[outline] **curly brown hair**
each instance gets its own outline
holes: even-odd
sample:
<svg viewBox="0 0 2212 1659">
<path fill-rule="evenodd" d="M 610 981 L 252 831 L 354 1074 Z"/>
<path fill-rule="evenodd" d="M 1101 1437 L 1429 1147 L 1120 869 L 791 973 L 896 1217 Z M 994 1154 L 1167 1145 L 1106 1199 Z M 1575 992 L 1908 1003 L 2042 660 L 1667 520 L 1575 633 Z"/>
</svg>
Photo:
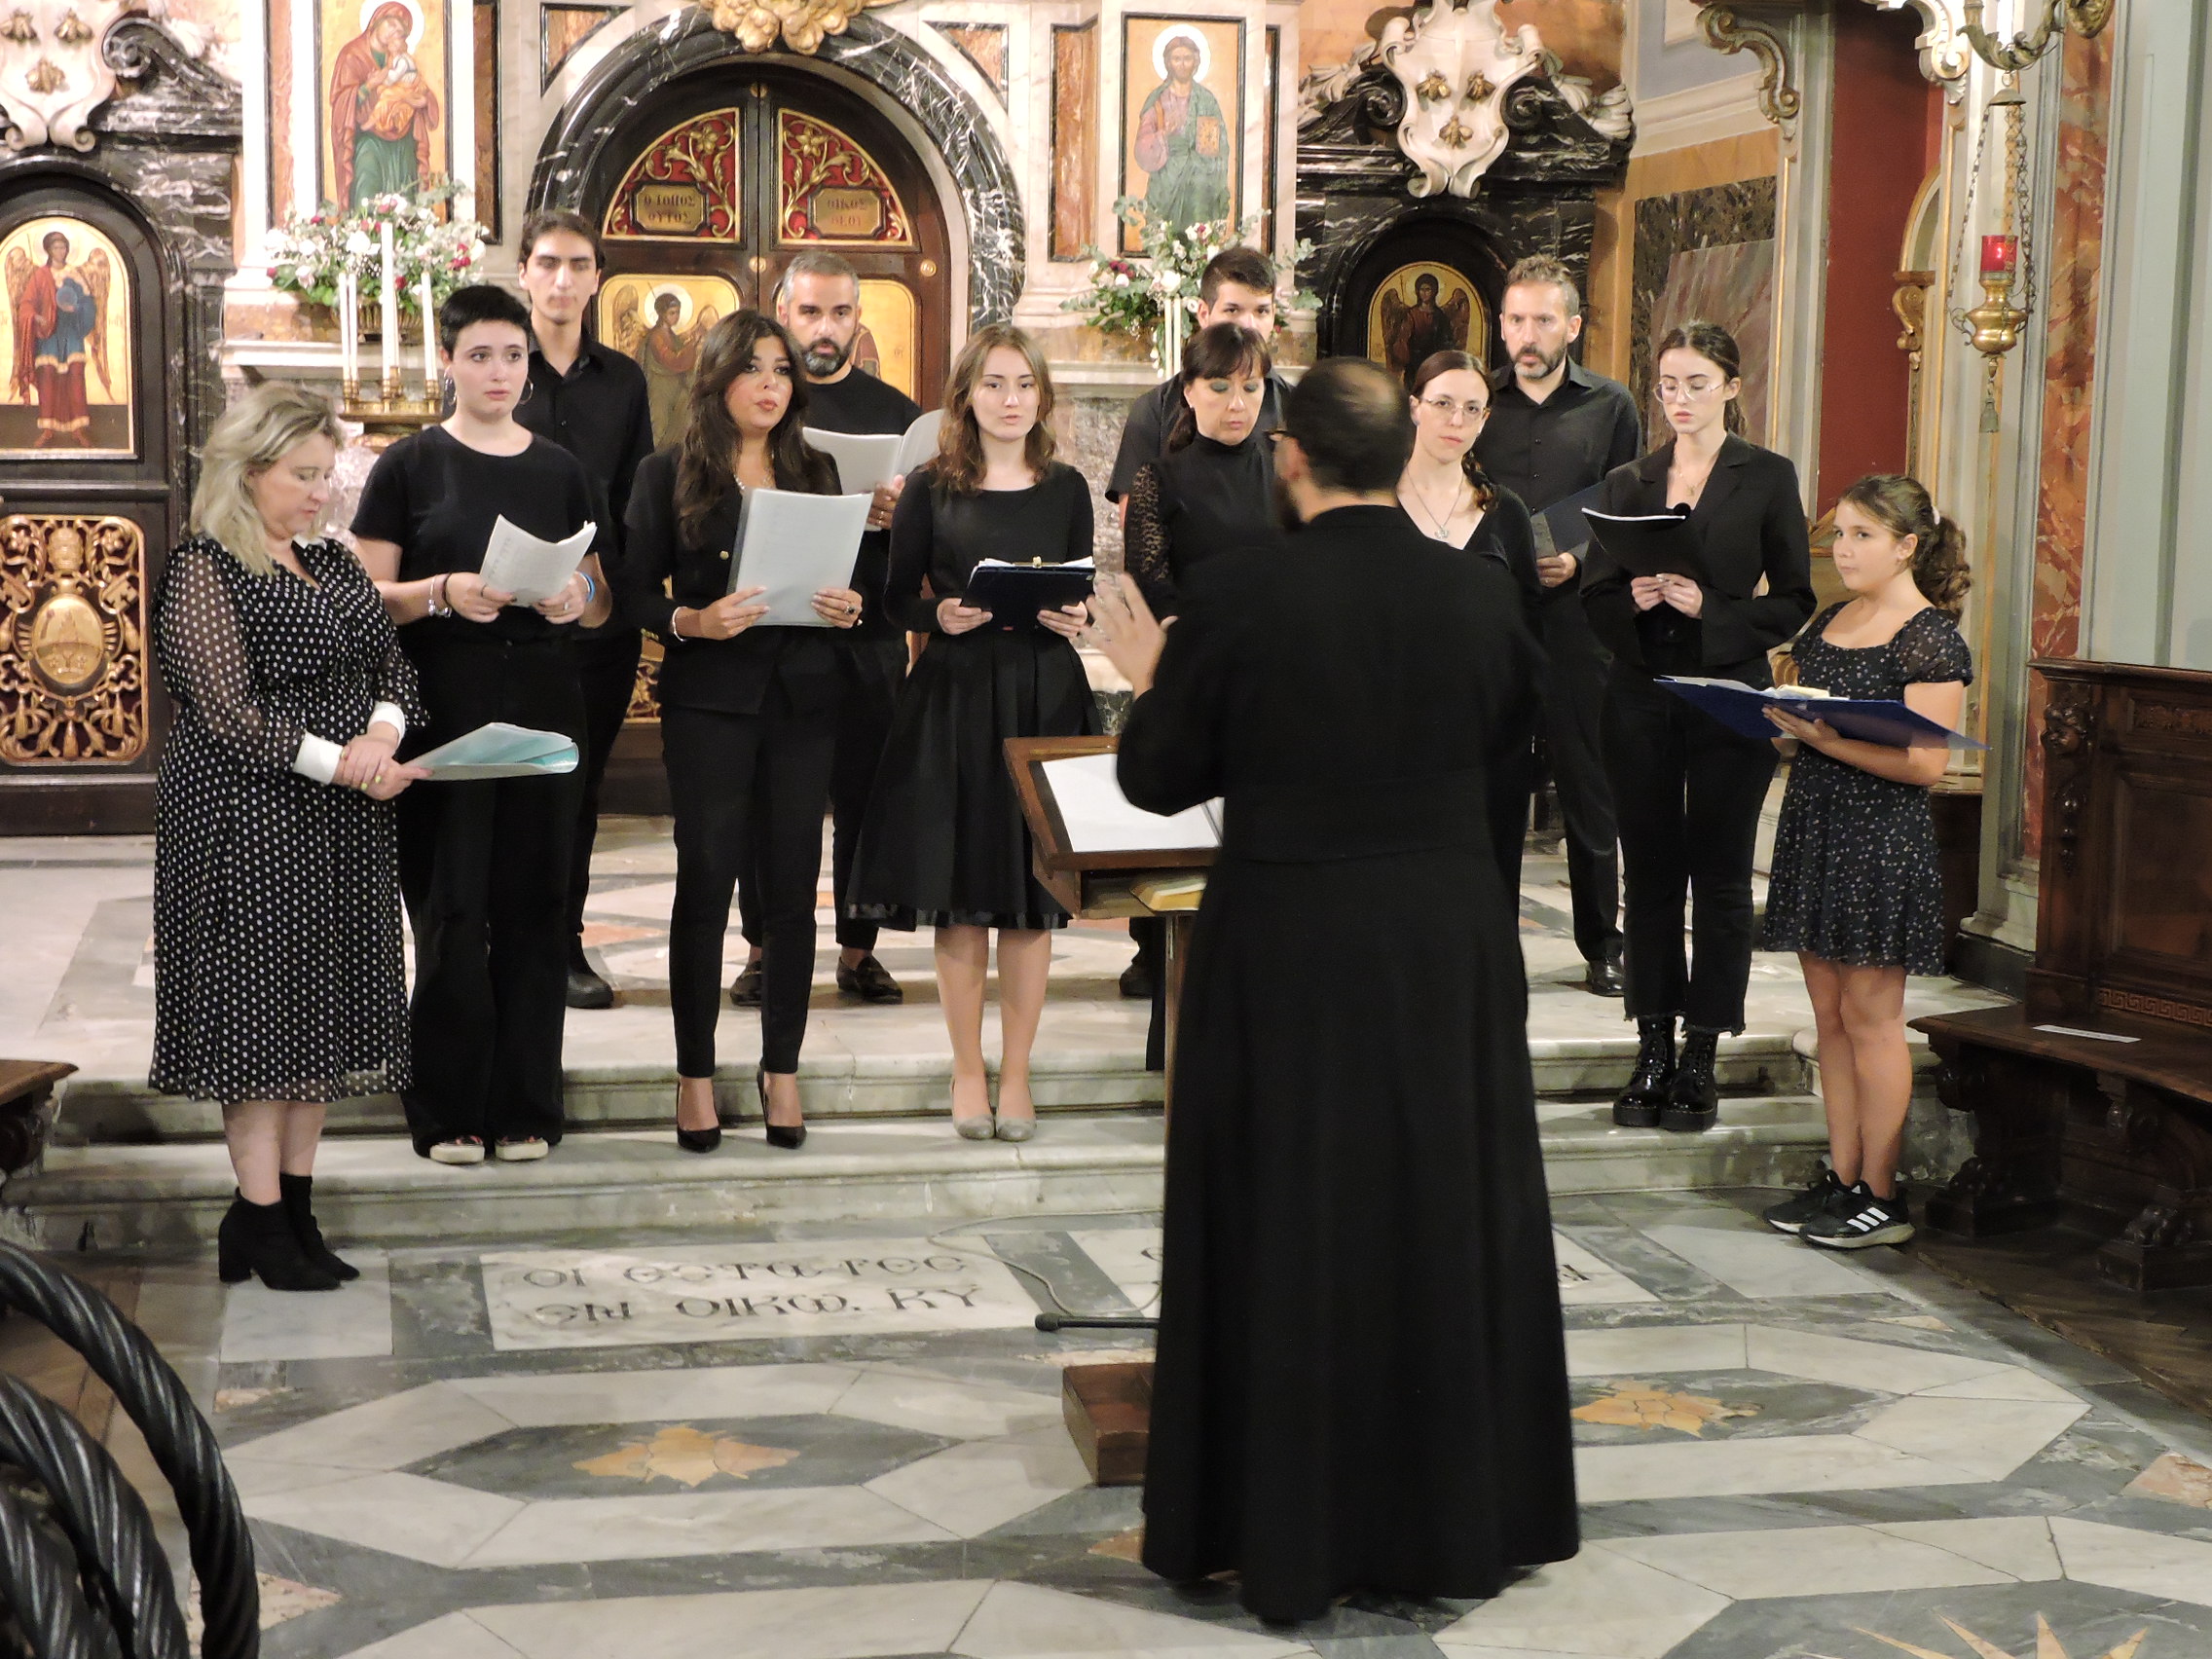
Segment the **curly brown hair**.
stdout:
<svg viewBox="0 0 2212 1659">
<path fill-rule="evenodd" d="M 1039 393 L 1038 415 L 1025 442 L 1025 461 L 1032 474 L 1040 478 L 1054 457 L 1055 443 L 1048 423 L 1055 400 L 1045 355 L 1027 333 L 1008 323 L 993 323 L 977 329 L 967 342 L 947 378 L 939 454 L 932 465 L 933 476 L 955 494 L 968 495 L 979 492 L 986 465 L 979 429 L 973 411 L 974 394 L 992 350 L 1004 348 L 1019 351 L 1035 379 Z"/>
<path fill-rule="evenodd" d="M 1917 480 L 1906 475 L 1879 474 L 1863 477 L 1844 493 L 1837 505 L 1851 505 L 1899 538 L 1909 535 L 1918 537 L 1910 566 L 1916 586 L 1931 605 L 1957 619 L 1972 579 L 1967 563 L 1967 535 L 1956 522 L 1937 513 L 1929 491 Z"/>
</svg>

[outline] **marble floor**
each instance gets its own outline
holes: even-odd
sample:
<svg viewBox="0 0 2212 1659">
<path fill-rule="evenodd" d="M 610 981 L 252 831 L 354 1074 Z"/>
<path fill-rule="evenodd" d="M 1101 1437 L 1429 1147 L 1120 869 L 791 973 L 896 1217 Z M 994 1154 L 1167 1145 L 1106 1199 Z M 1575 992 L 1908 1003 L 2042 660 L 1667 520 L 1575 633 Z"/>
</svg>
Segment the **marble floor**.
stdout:
<svg viewBox="0 0 2212 1659">
<path fill-rule="evenodd" d="M 1137 1492 L 1091 1488 L 1059 1418 L 1058 1368 L 1073 1357 L 1130 1351 L 1126 1333 L 1036 1334 L 1038 1309 L 1141 1310 L 1158 1292 L 1158 1217 L 1133 1212 L 945 1225 L 923 1218 L 726 1230 L 721 1236 L 573 1235 L 500 1245 L 355 1251 L 364 1278 L 321 1298 L 215 1286 L 203 1261 L 105 1269 L 159 1280 L 162 1343 L 207 1403 L 256 1531 L 272 1659 L 1052 1659 L 1309 1655 L 1328 1659 L 2203 1659 L 2212 1653 L 2212 1430 L 2122 1373 L 1888 1250 L 1845 1259 L 1815 1255 L 1755 1222 L 1763 1192 L 1565 1198 L 1554 1206 L 1573 1385 L 1585 1549 L 1481 1604 L 1353 1598 L 1311 1626 L 1268 1628 L 1239 1611 L 1232 1588 L 1175 1589 L 1137 1566 Z"/>
</svg>

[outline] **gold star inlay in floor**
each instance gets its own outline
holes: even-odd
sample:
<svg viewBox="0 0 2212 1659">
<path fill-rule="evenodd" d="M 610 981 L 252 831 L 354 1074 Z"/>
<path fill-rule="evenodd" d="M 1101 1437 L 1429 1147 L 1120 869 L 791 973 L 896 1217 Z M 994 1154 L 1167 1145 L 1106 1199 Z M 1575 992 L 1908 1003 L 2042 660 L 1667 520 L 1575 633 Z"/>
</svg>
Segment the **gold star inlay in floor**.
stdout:
<svg viewBox="0 0 2212 1659">
<path fill-rule="evenodd" d="M 2013 1654 L 1942 1615 L 1936 1617 L 1969 1647 L 1971 1659 L 2071 1659 L 2068 1652 L 2042 1613 L 2036 1614 L 2036 1645 L 2032 1653 Z M 1855 1626 L 1853 1630 L 1917 1659 L 1965 1659 L 1967 1657 L 1923 1646 Z M 2109 1649 L 2100 1659 L 2135 1659 L 2148 1634 L 2148 1627 Z M 1834 1659 L 1827 1655 L 1809 1655 L 1809 1659 Z"/>
<path fill-rule="evenodd" d="M 788 1464 L 800 1455 L 794 1451 L 759 1446 L 713 1434 L 685 1425 L 673 1425 L 659 1429 L 649 1441 L 630 1443 L 601 1456 L 575 1461 L 574 1468 L 596 1476 L 645 1481 L 663 1477 L 693 1489 L 719 1473 L 741 1481 L 758 1471 Z"/>
<path fill-rule="evenodd" d="M 1728 1419 L 1758 1415 L 1758 1406 L 1731 1407 L 1714 1398 L 1661 1389 L 1651 1383 L 1625 1378 L 1615 1391 L 1572 1410 L 1571 1417 L 1592 1423 L 1643 1429 L 1670 1428 L 1701 1437 L 1707 1424 Z"/>
</svg>

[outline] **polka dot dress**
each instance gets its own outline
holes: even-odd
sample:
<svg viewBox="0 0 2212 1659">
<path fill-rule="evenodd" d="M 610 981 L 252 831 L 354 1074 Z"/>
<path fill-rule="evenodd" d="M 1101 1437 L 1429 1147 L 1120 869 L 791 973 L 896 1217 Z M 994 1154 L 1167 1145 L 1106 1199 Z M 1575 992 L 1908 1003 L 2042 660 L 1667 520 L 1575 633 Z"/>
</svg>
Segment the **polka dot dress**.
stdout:
<svg viewBox="0 0 2212 1659">
<path fill-rule="evenodd" d="M 162 756 L 157 792 L 155 926 L 157 1014 L 151 1084 L 156 1090 L 231 1103 L 256 1099 L 317 1102 L 398 1089 L 409 1082 L 393 810 L 357 791 L 316 782 L 290 770 L 304 731 L 343 744 L 365 729 L 374 703 L 390 700 L 422 719 L 414 676 L 373 584 L 347 547 L 326 539 L 298 548 L 313 584 L 281 570 L 268 579 L 249 572 L 215 540 L 197 536 L 171 554 L 157 606 L 154 644 L 177 713 Z"/>
<path fill-rule="evenodd" d="M 1904 968 L 1912 975 L 1939 975 L 1945 968 L 1939 864 L 1927 788 L 1894 782 L 1800 746 L 1793 762 L 1778 826 L 1761 945 L 1764 949 L 1803 951 L 1845 966 Z M 1913 615 L 1889 643 L 1865 647 L 1833 646 L 1822 636 L 1841 605 L 1823 611 L 1793 647 L 1801 682 L 1853 698 L 1901 700 L 1906 685 L 1917 682 L 1972 682 L 1972 654 L 1951 618 L 1932 607 Z"/>
</svg>

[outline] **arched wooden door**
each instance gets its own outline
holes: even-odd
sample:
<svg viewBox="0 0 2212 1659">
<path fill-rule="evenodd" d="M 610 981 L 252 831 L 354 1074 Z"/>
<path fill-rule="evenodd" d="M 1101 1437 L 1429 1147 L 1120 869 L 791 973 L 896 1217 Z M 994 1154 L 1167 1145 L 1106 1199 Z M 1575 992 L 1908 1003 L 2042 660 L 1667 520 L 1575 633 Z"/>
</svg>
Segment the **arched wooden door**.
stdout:
<svg viewBox="0 0 2212 1659">
<path fill-rule="evenodd" d="M 654 399 L 656 434 L 664 439 L 705 327 L 736 308 L 765 307 L 788 261 L 809 247 L 835 250 L 861 272 L 865 335 L 859 348 L 862 364 L 929 407 L 940 397 L 950 327 L 947 236 L 936 192 L 906 140 L 857 96 L 803 71 L 766 65 L 739 75 L 722 71 L 673 86 L 631 118 L 624 141 L 611 147 L 623 163 L 587 192 L 587 209 L 598 217 L 606 239 L 607 273 L 599 303 L 598 337 L 643 363 Z"/>
<path fill-rule="evenodd" d="M 168 372 L 169 307 L 158 252 L 137 220 L 104 191 L 50 175 L 0 196 L 0 272 L 9 311 L 0 334 L 0 833 L 142 830 L 152 827 L 152 773 L 166 714 L 152 654 L 149 621 L 160 566 L 183 523 L 171 469 Z"/>
</svg>

